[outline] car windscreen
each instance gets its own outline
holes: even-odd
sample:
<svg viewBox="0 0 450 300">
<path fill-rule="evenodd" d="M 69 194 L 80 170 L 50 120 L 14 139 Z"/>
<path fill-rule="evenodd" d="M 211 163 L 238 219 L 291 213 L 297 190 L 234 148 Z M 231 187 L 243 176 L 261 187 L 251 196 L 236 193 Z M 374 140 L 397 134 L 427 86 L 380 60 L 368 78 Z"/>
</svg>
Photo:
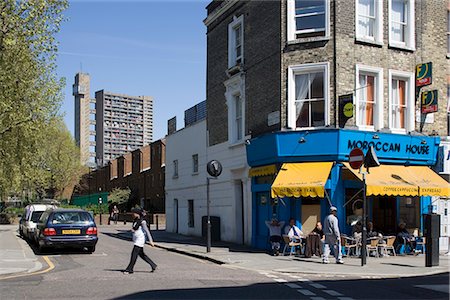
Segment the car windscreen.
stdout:
<svg viewBox="0 0 450 300">
<path fill-rule="evenodd" d="M 42 215 L 43 213 L 43 211 L 36 211 L 32 213 L 31 220 L 29 220 L 35 223 L 37 223 Z"/>
<path fill-rule="evenodd" d="M 54 224 L 82 224 L 91 221 L 90 215 L 86 212 L 55 212 L 52 217 L 51 219 L 51 223 Z"/>
</svg>

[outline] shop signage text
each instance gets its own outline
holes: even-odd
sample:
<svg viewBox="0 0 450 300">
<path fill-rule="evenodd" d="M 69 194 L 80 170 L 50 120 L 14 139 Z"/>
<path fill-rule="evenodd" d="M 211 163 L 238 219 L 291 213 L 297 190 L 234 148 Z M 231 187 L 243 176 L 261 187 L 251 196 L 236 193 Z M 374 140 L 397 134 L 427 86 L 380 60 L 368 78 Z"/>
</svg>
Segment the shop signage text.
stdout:
<svg viewBox="0 0 450 300">
<path fill-rule="evenodd" d="M 370 142 L 366 141 L 356 140 L 349 140 L 347 146 L 349 150 L 356 148 L 359 148 L 363 150 L 368 150 L 371 145 L 376 151 L 381 152 L 387 153 L 392 152 L 398 153 L 402 152 L 402 144 L 398 143 L 386 142 L 377 141 L 379 142 L 370 141 Z M 404 151 L 408 154 L 417 154 L 426 155 L 430 154 L 430 147 L 427 145 L 412 145 L 403 145 Z"/>
</svg>

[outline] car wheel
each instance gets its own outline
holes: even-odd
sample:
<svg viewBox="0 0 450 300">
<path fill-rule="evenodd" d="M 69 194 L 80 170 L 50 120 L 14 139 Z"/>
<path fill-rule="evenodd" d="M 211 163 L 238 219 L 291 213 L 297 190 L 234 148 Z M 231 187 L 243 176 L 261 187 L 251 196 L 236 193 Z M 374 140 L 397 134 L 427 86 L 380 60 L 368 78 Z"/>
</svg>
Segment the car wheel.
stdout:
<svg viewBox="0 0 450 300">
<path fill-rule="evenodd" d="M 20 228 L 19 229 L 19 233 L 20 237 L 24 238 L 23 230 Z"/>
<path fill-rule="evenodd" d="M 96 247 L 94 246 L 89 246 L 88 248 L 87 246 L 87 251 L 90 253 L 94 253 L 96 249 Z"/>
<path fill-rule="evenodd" d="M 38 243 L 38 249 L 40 254 L 41 254 L 45 253 L 47 249 L 46 247 L 41 245 Z"/>
</svg>

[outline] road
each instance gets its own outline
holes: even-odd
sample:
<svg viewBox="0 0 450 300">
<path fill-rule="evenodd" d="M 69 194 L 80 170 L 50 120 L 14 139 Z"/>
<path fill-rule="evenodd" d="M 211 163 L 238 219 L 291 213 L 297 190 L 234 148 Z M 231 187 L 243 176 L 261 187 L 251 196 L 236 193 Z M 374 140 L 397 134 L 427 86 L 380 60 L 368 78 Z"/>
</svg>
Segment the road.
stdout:
<svg viewBox="0 0 450 300">
<path fill-rule="evenodd" d="M 105 228 L 99 236 L 100 241 L 94 254 L 88 254 L 77 251 L 68 251 L 45 254 L 56 267 L 52 270 L 43 274 L 0 280 L 0 299 L 78 299 L 82 298 L 97 299 L 309 299 L 313 300 L 328 299 L 337 299 L 341 300 L 358 299 L 449 299 L 448 288 L 449 278 L 448 274 L 413 278 L 384 280 L 341 277 L 314 276 L 271 272 L 258 272 L 239 269 L 225 265 L 219 265 L 160 249 L 146 246 L 145 251 L 158 265 L 157 271 L 151 274 L 150 267 L 138 258 L 134 274 L 124 275 L 121 271 L 128 264 L 132 243 L 107 232 L 113 230 Z"/>
</svg>

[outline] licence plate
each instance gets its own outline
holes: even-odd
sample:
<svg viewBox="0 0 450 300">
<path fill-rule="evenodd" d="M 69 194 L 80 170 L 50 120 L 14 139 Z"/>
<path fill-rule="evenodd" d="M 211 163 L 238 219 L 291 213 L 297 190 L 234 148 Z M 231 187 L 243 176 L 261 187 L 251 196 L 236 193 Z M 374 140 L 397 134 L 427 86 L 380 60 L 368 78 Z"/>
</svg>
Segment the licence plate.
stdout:
<svg viewBox="0 0 450 300">
<path fill-rule="evenodd" d="M 78 229 L 76 230 L 62 230 L 62 234 L 69 234 L 67 235 L 74 234 L 80 234 L 81 232 L 82 231 Z"/>
</svg>

